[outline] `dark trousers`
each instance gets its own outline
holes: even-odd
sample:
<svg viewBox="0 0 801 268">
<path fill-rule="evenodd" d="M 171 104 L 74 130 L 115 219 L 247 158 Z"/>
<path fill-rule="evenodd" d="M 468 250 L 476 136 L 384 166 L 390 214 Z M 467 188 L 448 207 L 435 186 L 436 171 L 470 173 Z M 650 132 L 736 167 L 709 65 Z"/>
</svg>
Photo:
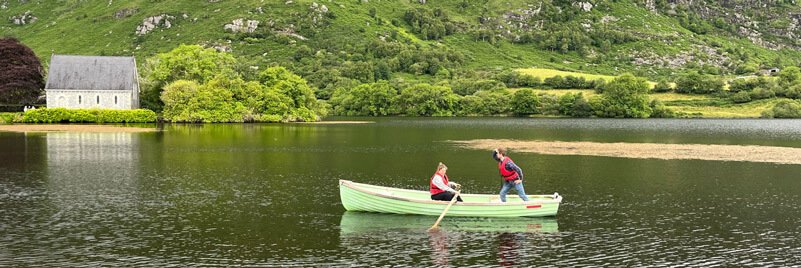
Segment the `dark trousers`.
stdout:
<svg viewBox="0 0 801 268">
<path fill-rule="evenodd" d="M 431 195 L 431 199 L 433 200 L 450 201 L 452 200 L 455 194 L 448 192 L 443 192 L 435 195 Z M 457 198 L 457 202 L 463 202 L 463 201 L 460 195 Z"/>
</svg>

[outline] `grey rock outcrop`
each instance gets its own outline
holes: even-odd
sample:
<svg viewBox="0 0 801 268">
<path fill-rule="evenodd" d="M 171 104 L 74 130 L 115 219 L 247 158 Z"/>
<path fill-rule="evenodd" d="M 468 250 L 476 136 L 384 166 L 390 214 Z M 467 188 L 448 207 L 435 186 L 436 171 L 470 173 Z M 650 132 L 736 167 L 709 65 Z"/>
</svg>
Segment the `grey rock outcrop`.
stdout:
<svg viewBox="0 0 801 268">
<path fill-rule="evenodd" d="M 33 15 L 31 11 L 26 11 L 26 12 L 20 15 L 14 16 L 10 18 L 9 18 L 12 23 L 16 25 L 24 25 L 33 23 L 39 19 L 37 17 Z"/>
<path fill-rule="evenodd" d="M 175 17 L 167 14 L 163 14 L 161 15 L 149 17 L 144 19 L 141 25 L 137 26 L 136 33 L 137 35 L 142 36 L 147 34 L 159 27 L 171 28 L 172 24 L 169 20 L 175 19 Z"/>
<path fill-rule="evenodd" d="M 130 17 L 138 12 L 138 8 L 124 8 L 115 12 L 114 17 L 114 18 L 118 19 Z"/>
<path fill-rule="evenodd" d="M 256 20 L 249 20 L 245 21 L 244 19 L 240 18 L 241 19 L 236 19 L 230 24 L 224 25 L 224 30 L 228 30 L 234 32 L 252 33 L 256 31 L 260 22 Z"/>
</svg>

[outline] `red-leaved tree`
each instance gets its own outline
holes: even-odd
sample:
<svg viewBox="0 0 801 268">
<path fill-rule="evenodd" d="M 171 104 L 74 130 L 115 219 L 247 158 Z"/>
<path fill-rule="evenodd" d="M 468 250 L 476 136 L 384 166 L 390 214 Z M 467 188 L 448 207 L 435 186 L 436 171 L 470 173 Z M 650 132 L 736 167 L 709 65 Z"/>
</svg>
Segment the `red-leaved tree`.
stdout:
<svg viewBox="0 0 801 268">
<path fill-rule="evenodd" d="M 43 69 L 39 60 L 31 49 L 24 45 L 14 38 L 0 38 L 0 104 L 11 105 L 20 105 L 33 104 L 42 93 L 45 85 L 43 77 Z"/>
</svg>

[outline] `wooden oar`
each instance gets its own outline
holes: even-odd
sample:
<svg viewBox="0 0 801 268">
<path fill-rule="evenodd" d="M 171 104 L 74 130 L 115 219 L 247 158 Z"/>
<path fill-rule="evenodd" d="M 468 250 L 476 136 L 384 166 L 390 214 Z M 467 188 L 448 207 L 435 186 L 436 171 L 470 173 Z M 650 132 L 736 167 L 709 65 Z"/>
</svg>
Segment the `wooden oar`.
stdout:
<svg viewBox="0 0 801 268">
<path fill-rule="evenodd" d="M 454 195 L 452 199 L 441 214 L 438 219 L 431 228 L 428 229 L 428 231 L 430 231 L 438 228 L 438 226 L 441 221 L 442 220 L 449 209 L 457 200 L 460 193 L 460 191 L 457 191 L 455 195 Z"/>
</svg>

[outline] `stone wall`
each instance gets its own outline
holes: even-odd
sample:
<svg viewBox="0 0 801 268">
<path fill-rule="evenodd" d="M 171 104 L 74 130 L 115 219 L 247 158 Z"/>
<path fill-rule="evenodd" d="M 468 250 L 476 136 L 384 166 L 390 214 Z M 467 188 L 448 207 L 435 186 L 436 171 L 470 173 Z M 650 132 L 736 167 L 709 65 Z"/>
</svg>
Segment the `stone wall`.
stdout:
<svg viewBox="0 0 801 268">
<path fill-rule="evenodd" d="M 97 108 L 100 109 L 134 109 L 138 108 L 138 99 L 131 91 L 95 90 L 66 90 L 48 89 L 46 92 L 47 104 L 48 108 L 62 108 L 85 109 Z"/>
</svg>

